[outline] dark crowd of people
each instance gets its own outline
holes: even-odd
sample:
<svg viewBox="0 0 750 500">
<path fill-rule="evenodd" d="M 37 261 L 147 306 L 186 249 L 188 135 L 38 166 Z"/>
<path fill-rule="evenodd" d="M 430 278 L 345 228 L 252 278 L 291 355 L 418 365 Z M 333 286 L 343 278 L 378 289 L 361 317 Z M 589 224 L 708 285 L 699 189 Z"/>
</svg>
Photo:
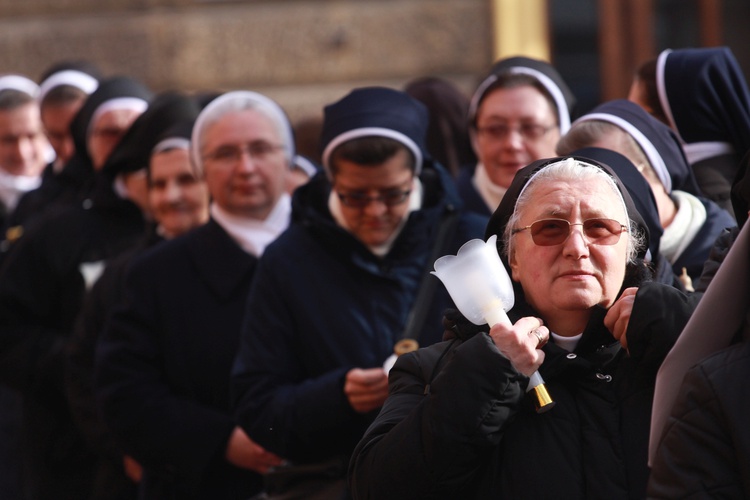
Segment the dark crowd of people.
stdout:
<svg viewBox="0 0 750 500">
<path fill-rule="evenodd" d="M 522 56 L 501 59 L 489 68 L 470 97 L 445 78 L 419 76 L 400 88 L 357 87 L 323 108 L 322 118 L 292 122 L 277 101 L 251 90 L 220 92 L 154 91 L 134 77 L 104 74 L 89 61 L 56 62 L 36 81 L 22 74 L 0 75 L 0 500 L 77 499 L 525 499 L 750 498 L 750 384 L 750 228 L 750 91 L 730 48 L 669 49 L 638 67 L 628 96 L 580 111 L 573 93 L 551 63 Z M 466 242 L 496 239 L 498 260 L 513 282 L 509 321 L 478 325 L 431 272 L 438 257 L 457 254 Z M 535 380 L 542 380 L 551 402 L 539 405 Z M 467 287 L 479 287 L 488 275 L 476 275 Z"/>
</svg>

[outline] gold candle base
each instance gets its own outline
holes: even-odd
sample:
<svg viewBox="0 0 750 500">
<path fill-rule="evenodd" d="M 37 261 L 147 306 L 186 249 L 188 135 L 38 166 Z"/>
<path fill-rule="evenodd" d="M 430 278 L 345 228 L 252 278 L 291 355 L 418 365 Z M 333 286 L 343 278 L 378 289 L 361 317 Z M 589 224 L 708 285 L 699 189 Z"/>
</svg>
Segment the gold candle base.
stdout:
<svg viewBox="0 0 750 500">
<path fill-rule="evenodd" d="M 532 389 L 533 393 L 536 410 L 537 413 L 543 413 L 553 408 L 555 404 L 548 392 L 545 384 L 540 384 Z"/>
</svg>

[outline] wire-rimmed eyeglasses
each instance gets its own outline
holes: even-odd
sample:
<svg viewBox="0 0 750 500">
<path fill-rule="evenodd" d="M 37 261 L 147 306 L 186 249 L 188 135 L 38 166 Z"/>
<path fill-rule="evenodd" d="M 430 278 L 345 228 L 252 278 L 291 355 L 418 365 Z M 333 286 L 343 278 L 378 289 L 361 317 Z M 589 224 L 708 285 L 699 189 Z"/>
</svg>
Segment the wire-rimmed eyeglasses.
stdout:
<svg viewBox="0 0 750 500">
<path fill-rule="evenodd" d="M 571 233 L 571 226 L 581 225 L 584 238 L 591 244 L 602 245 L 614 245 L 619 241 L 621 233 L 628 231 L 628 227 L 615 220 L 606 218 L 595 218 L 587 219 L 580 223 L 570 223 L 567 219 L 549 218 L 538 220 L 527 226 L 513 229 L 512 235 L 528 229 L 534 243 L 539 246 L 552 246 L 564 243 Z"/>
</svg>

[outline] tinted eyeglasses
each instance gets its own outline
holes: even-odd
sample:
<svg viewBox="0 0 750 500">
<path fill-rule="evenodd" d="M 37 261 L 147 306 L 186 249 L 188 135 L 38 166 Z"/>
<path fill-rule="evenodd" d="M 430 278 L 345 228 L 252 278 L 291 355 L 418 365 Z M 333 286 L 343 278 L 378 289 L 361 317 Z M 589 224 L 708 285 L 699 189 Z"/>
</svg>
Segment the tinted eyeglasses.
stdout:
<svg viewBox="0 0 750 500">
<path fill-rule="evenodd" d="M 552 246 L 564 243 L 571 233 L 571 226 L 582 225 L 582 232 L 589 244 L 602 245 L 614 245 L 619 241 L 621 233 L 628 231 L 628 227 L 613 219 L 601 218 L 593 218 L 585 220 L 581 223 L 571 223 L 564 219 L 550 218 L 538 220 L 527 226 L 513 229 L 512 235 L 529 229 L 534 244 L 541 246 Z"/>
<path fill-rule="evenodd" d="M 407 190 L 390 190 L 382 192 L 376 196 L 370 196 L 361 192 L 354 192 L 346 193 L 336 192 L 343 205 L 354 208 L 363 208 L 376 201 L 381 202 L 389 207 L 395 206 L 405 202 L 411 193 L 411 189 Z"/>
</svg>

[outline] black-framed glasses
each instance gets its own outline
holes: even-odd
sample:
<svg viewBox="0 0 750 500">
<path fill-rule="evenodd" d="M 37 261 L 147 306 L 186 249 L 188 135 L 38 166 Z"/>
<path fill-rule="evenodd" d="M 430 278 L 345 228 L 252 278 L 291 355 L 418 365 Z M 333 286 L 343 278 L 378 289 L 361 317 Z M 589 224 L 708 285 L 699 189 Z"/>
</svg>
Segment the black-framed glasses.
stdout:
<svg viewBox="0 0 750 500">
<path fill-rule="evenodd" d="M 571 233 L 571 226 L 582 226 L 582 232 L 588 243 L 598 245 L 614 245 L 619 241 L 621 233 L 628 231 L 628 227 L 613 219 L 601 218 L 586 219 L 581 223 L 571 223 L 564 219 L 551 218 L 538 220 L 527 226 L 513 229 L 512 235 L 528 229 L 534 243 L 539 246 L 552 246 L 564 243 Z"/>
<path fill-rule="evenodd" d="M 403 203 L 407 200 L 411 193 L 411 189 L 405 190 L 397 190 L 386 190 L 375 196 L 370 196 L 362 192 L 358 192 L 342 193 L 337 191 L 338 196 L 343 205 L 354 208 L 363 208 L 367 206 L 372 202 L 380 202 L 389 207 L 395 206 Z"/>
<path fill-rule="evenodd" d="M 227 145 L 221 146 L 204 156 L 204 161 L 213 161 L 217 163 L 228 164 L 237 162 L 242 158 L 243 154 L 247 154 L 251 159 L 259 161 L 264 161 L 274 153 L 282 149 L 283 145 L 274 144 L 264 141 L 256 141 L 241 145 Z"/>
<path fill-rule="evenodd" d="M 494 140 L 503 140 L 513 131 L 518 132 L 525 140 L 536 140 L 540 139 L 553 129 L 557 127 L 557 125 L 544 126 L 539 124 L 525 123 L 512 127 L 506 124 L 500 124 L 498 123 L 476 128 L 480 135 L 484 135 Z"/>
</svg>

